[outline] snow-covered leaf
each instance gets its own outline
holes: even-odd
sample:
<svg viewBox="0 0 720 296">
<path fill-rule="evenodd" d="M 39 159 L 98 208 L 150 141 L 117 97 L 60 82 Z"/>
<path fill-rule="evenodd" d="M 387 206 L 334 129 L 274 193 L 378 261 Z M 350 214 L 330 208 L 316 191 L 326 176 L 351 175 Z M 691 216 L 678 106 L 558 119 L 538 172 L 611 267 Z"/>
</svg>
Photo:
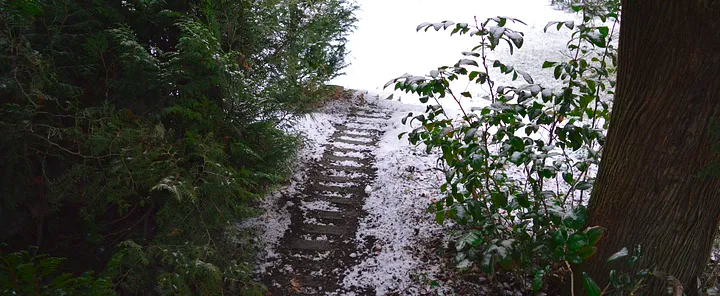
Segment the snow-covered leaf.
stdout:
<svg viewBox="0 0 720 296">
<path fill-rule="evenodd" d="M 517 32 L 509 32 L 511 31 L 507 32 L 506 36 L 510 38 L 517 48 L 521 48 L 524 42 L 523 35 Z"/>
<path fill-rule="evenodd" d="M 526 72 L 521 70 L 517 70 L 517 71 L 523 78 L 527 83 L 532 84 L 534 83 L 534 81 L 530 75 Z"/>
<path fill-rule="evenodd" d="M 627 247 L 624 247 L 619 251 L 610 256 L 607 260 L 608 263 L 616 260 L 627 256 L 628 255 L 628 251 Z"/>
<path fill-rule="evenodd" d="M 496 39 L 500 38 L 505 31 L 506 29 L 502 27 L 494 26 L 492 28 L 491 26 L 488 30 L 491 36 Z"/>
<path fill-rule="evenodd" d="M 466 65 L 479 66 L 479 65 L 476 61 L 469 59 L 461 59 L 458 63 L 458 65 Z"/>
<path fill-rule="evenodd" d="M 554 21 L 552 21 L 548 23 L 544 28 L 544 32 L 547 32 L 547 30 L 549 27 L 559 23 L 560 22 Z"/>
</svg>

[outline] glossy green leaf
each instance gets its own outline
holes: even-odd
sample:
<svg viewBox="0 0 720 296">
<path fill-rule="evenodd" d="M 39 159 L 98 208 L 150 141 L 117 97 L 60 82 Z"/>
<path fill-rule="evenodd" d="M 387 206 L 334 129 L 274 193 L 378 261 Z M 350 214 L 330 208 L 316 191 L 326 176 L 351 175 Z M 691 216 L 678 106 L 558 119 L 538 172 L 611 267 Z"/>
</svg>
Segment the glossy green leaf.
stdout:
<svg viewBox="0 0 720 296">
<path fill-rule="evenodd" d="M 538 271 L 533 278 L 531 285 L 532 290 L 536 292 L 541 290 L 540 289 L 542 288 L 543 284 L 544 271 Z"/>
<path fill-rule="evenodd" d="M 435 219 L 437 223 L 442 225 L 444 223 L 445 217 L 445 213 L 442 211 L 437 211 L 436 214 Z"/>
<path fill-rule="evenodd" d="M 569 236 L 566 228 L 562 227 L 561 227 L 554 233 L 553 237 L 555 244 L 560 245 L 564 245 L 568 239 Z"/>
<path fill-rule="evenodd" d="M 581 264 L 583 260 L 581 256 L 577 253 L 573 253 L 575 252 L 568 254 L 567 254 L 565 258 L 568 262 L 575 265 L 580 264 Z"/>
<path fill-rule="evenodd" d="M 588 227 L 584 232 L 587 234 L 589 241 L 589 245 L 596 245 L 596 243 L 600 240 L 604 233 L 605 229 L 605 228 L 598 226 Z"/>
<path fill-rule="evenodd" d="M 589 276 L 586 272 L 583 272 L 582 274 L 584 286 L 588 296 L 599 296 L 601 295 L 601 291 L 599 287 Z"/>
<path fill-rule="evenodd" d="M 580 248 L 577 252 L 577 253 L 582 259 L 586 259 L 590 257 L 596 253 L 597 249 L 597 247 L 593 246 L 587 246 Z"/>
<path fill-rule="evenodd" d="M 574 234 L 570 235 L 567 241 L 567 247 L 572 251 L 576 251 L 583 247 L 588 246 L 589 244 L 589 240 L 586 234 L 582 233 L 572 233 Z"/>
<path fill-rule="evenodd" d="M 556 65 L 556 63 L 554 62 L 545 61 L 542 66 L 543 69 L 552 67 Z"/>
</svg>

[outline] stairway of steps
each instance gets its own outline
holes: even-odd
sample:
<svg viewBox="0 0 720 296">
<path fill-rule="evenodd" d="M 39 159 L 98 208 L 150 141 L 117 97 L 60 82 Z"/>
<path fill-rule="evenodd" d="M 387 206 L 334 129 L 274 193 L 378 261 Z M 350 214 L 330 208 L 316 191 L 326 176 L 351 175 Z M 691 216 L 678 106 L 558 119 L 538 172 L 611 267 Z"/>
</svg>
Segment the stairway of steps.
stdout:
<svg viewBox="0 0 720 296">
<path fill-rule="evenodd" d="M 358 251 L 370 249 L 371 245 L 357 245 L 355 238 L 360 219 L 366 215 L 362 208 L 367 197 L 366 188 L 374 182 L 376 177 L 375 161 L 372 151 L 376 149 L 382 133 L 382 125 L 386 123 L 390 115 L 372 104 L 351 108 L 344 123 L 335 125 L 336 131 L 330 138 L 321 160 L 311 164 L 307 173 L 307 179 L 298 193 L 285 199 L 294 205 L 288 208 L 291 218 L 291 224 L 281 240 L 278 249 L 281 256 L 280 264 L 270 271 L 264 280 L 272 295 L 323 295 L 341 292 L 343 279 L 350 267 L 356 264 L 362 259 L 358 254 L 367 253 Z M 352 291 L 359 295 L 374 295 L 374 291 Z"/>
</svg>

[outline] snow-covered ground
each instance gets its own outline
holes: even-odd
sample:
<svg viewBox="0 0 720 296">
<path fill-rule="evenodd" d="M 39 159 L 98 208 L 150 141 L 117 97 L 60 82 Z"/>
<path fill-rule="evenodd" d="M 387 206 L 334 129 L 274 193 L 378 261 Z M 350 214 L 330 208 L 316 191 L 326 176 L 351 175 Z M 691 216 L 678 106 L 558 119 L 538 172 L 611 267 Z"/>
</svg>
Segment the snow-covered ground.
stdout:
<svg viewBox="0 0 720 296">
<path fill-rule="evenodd" d="M 398 135 L 403 132 L 409 132 L 411 128 L 401 123 L 401 119 L 409 112 L 423 112 L 424 107 L 383 100 L 381 94 L 365 95 L 366 100 L 374 101 L 387 112 L 391 110 L 393 115 L 386 126 L 375 155 L 378 172 L 375 184 L 368 189 L 369 196 L 366 200 L 363 209 L 369 214 L 361 222 L 356 237 L 360 243 L 369 237 L 377 240 L 373 250 L 365 250 L 369 256 L 359 264 L 351 269 L 343 284 L 347 287 L 372 287 L 379 296 L 394 292 L 408 293 L 415 295 L 425 287 L 417 280 L 421 277 L 434 280 L 440 262 L 422 262 L 420 255 L 427 246 L 425 244 L 435 238 L 443 237 L 442 227 L 434 222 L 434 215 L 426 213 L 430 200 L 438 196 L 442 175 L 433 169 L 437 156 L 426 154 L 422 148 L 411 146 L 405 138 L 399 139 Z"/>
<path fill-rule="evenodd" d="M 318 160 L 322 156 L 329 137 L 335 131 L 333 124 L 341 121 L 340 117 L 329 107 L 326 112 L 310 114 L 293 125 L 294 129 L 292 132 L 302 135 L 304 140 L 303 148 L 300 152 L 294 170 L 294 174 L 289 184 L 275 191 L 263 199 L 260 207 L 264 210 L 264 214 L 258 217 L 244 221 L 236 226 L 245 229 L 252 229 L 258 236 L 258 258 L 260 263 L 257 267 L 257 272 L 262 273 L 269 267 L 278 263 L 280 256 L 276 249 L 279 242 L 290 225 L 290 215 L 287 208 L 291 205 L 289 201 L 284 203 L 282 197 L 297 194 L 300 186 L 307 178 L 306 173 L 306 164 L 313 160 Z M 325 210 L 332 206 L 326 204 L 326 208 L 318 208 L 323 205 L 312 204 L 307 206 Z"/>
<path fill-rule="evenodd" d="M 423 106 L 406 104 L 382 99 L 384 94 L 364 93 L 360 96 L 368 101 L 378 104 L 383 111 L 392 114 L 392 118 L 386 121 L 380 143 L 372 152 L 376 159 L 377 177 L 375 183 L 364 190 L 369 194 L 362 209 L 369 214 L 360 221 L 356 237 L 359 246 L 367 240 L 373 240 L 375 248 L 368 250 L 362 250 L 357 256 L 365 259 L 349 270 L 342 284 L 347 290 L 356 287 L 372 288 L 379 296 L 394 292 L 401 292 L 416 295 L 428 290 L 430 281 L 442 282 L 434 277 L 440 269 L 440 261 L 429 262 L 422 259 L 422 255 L 434 251 L 426 249 L 429 242 L 441 242 L 445 233 L 442 226 L 435 223 L 433 215 L 425 212 L 430 201 L 438 197 L 442 174 L 432 169 L 438 156 L 426 154 L 421 147 L 415 147 L 409 144 L 406 138 L 399 139 L 398 135 L 412 128 L 401 123 L 401 118 L 409 112 L 423 112 Z M 267 196 L 262 205 L 266 212 L 259 217 L 245 221 L 239 227 L 244 228 L 254 228 L 259 235 L 259 263 L 256 272 L 262 274 L 272 266 L 282 264 L 277 248 L 281 238 L 290 225 L 289 203 L 282 203 L 282 196 L 290 196 L 297 193 L 301 184 L 306 180 L 306 164 L 319 159 L 329 138 L 334 131 L 333 124 L 343 121 L 345 114 L 334 113 L 333 109 L 347 109 L 347 105 L 341 102 L 325 108 L 323 112 L 315 113 L 300 120 L 295 126 L 295 131 L 305 136 L 305 146 L 301 151 L 292 181 L 286 186 Z M 314 209 L 332 210 L 333 204 L 306 205 Z"/>
</svg>

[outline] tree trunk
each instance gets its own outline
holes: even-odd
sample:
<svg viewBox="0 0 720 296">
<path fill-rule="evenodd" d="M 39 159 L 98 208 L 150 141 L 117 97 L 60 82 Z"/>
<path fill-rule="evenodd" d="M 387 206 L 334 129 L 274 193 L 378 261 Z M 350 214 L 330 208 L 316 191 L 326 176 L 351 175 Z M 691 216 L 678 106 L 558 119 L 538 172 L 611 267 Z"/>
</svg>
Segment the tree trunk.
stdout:
<svg viewBox="0 0 720 296">
<path fill-rule="evenodd" d="M 625 247 L 631 250 L 637 243 L 643 247 L 643 256 L 636 268 L 653 267 L 679 279 L 688 294 L 697 294 L 697 279 L 708 260 L 720 216 L 720 165 L 718 157 L 720 153 L 720 19 L 720 0 L 623 0 L 617 88 L 612 118 L 596 183 L 588 208 L 589 225 L 599 225 L 606 228 L 605 237 L 597 244 L 598 252 L 575 270 L 576 286 L 582 283 L 581 272 L 586 271 L 602 289 L 607 285 L 610 269 L 624 270 L 621 264 L 607 265 L 606 258 Z M 642 295 L 663 295 L 663 280 L 650 281 Z"/>
</svg>

